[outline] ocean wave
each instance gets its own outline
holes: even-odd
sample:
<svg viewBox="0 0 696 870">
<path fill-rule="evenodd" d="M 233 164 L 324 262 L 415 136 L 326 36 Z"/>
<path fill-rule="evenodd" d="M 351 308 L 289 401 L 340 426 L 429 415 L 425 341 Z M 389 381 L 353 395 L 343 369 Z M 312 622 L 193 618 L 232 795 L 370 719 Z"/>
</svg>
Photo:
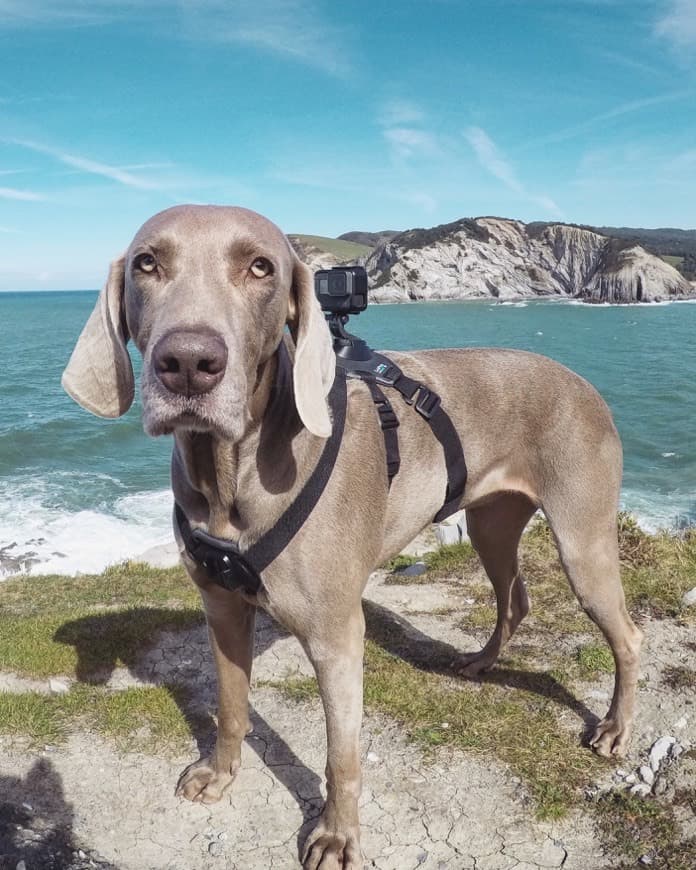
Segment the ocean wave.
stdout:
<svg viewBox="0 0 696 870">
<path fill-rule="evenodd" d="M 687 492 L 681 491 L 669 493 L 660 493 L 630 489 L 626 489 L 622 492 L 621 503 L 621 509 L 631 513 L 645 531 L 653 533 L 663 530 L 673 531 L 696 525 L 696 492 Z"/>
<path fill-rule="evenodd" d="M 172 540 L 171 513 L 173 500 L 170 490 L 131 493 L 89 508 L 70 510 L 56 503 L 58 494 L 55 487 L 42 480 L 34 479 L 16 483 L 10 499 L 3 490 L 8 488 L 5 482 L 0 487 L 0 578 L 19 573 L 49 573 L 66 574 L 99 572 L 110 565 L 139 555 L 149 548 Z M 118 482 L 104 474 L 104 482 L 112 489 Z"/>
</svg>

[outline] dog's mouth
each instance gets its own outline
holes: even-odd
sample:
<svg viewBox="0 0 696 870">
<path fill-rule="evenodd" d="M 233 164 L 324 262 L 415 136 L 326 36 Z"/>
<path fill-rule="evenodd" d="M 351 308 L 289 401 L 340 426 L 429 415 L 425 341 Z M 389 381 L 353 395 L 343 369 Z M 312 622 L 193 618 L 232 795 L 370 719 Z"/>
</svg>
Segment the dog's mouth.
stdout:
<svg viewBox="0 0 696 870">
<path fill-rule="evenodd" d="M 185 431 L 211 434 L 226 440 L 237 440 L 241 435 L 244 427 L 245 413 L 245 404 L 236 400 L 235 391 L 227 391 L 223 394 L 216 389 L 207 394 L 189 397 L 168 392 L 160 383 L 151 379 L 143 380 L 142 387 L 143 409 L 143 425 L 147 434 L 151 436 L 170 435 Z"/>
</svg>

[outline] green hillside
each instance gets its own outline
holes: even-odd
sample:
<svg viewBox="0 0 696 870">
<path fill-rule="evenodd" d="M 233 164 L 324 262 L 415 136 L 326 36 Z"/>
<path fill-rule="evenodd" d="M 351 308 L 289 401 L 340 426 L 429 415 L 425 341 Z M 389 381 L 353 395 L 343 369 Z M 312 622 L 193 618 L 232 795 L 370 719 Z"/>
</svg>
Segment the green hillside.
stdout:
<svg viewBox="0 0 696 870">
<path fill-rule="evenodd" d="M 313 247 L 331 254 L 335 256 L 342 261 L 348 261 L 369 255 L 374 248 L 370 246 L 340 239 L 311 235 L 293 233 L 288 235 L 291 240 L 297 240 L 302 246 Z"/>
</svg>

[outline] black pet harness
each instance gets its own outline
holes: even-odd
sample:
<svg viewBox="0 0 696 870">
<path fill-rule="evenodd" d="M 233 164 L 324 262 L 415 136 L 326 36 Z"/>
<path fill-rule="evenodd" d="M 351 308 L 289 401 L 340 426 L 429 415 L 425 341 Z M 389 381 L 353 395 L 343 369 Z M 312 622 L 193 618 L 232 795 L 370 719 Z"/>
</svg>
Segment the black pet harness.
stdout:
<svg viewBox="0 0 696 870">
<path fill-rule="evenodd" d="M 261 574 L 288 545 L 307 519 L 318 502 L 329 480 L 337 458 L 345 426 L 347 403 L 347 377 L 359 379 L 367 384 L 376 407 L 384 439 L 389 486 L 401 467 L 397 432 L 399 421 L 381 386 L 393 388 L 414 408 L 429 425 L 443 449 L 448 479 L 443 507 L 436 514 L 433 521 L 438 522 L 457 511 L 466 485 L 467 471 L 462 446 L 453 423 L 442 407 L 439 396 L 423 384 L 404 375 L 400 368 L 386 357 L 375 353 L 369 370 L 346 368 L 339 357 L 333 386 L 328 398 L 333 420 L 332 432 L 325 444 L 317 465 L 298 495 L 276 523 L 243 553 L 234 541 L 211 535 L 198 528 L 193 529 L 180 506 L 175 503 L 175 519 L 187 553 L 196 564 L 204 568 L 211 580 L 228 590 L 240 590 L 254 597 L 259 592 L 262 582 Z M 282 343 L 280 352 L 288 355 Z"/>
</svg>

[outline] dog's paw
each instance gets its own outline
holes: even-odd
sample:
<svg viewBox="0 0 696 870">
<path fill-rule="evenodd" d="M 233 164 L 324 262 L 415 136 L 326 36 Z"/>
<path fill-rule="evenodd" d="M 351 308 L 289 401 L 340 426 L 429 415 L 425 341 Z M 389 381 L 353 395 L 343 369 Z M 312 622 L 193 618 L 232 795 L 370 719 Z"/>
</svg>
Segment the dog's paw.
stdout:
<svg viewBox="0 0 696 870">
<path fill-rule="evenodd" d="M 619 718 L 607 716 L 596 727 L 589 741 L 590 745 L 598 755 L 605 757 L 620 757 L 624 755 L 630 738 L 630 725 Z"/>
<path fill-rule="evenodd" d="M 363 866 L 362 854 L 360 846 L 358 829 L 330 830 L 321 819 L 306 841 L 302 858 L 303 870 L 362 870 Z"/>
<path fill-rule="evenodd" d="M 477 653 L 464 654 L 457 659 L 456 671 L 459 675 L 472 678 L 492 668 L 495 664 L 498 657 L 497 653 L 487 652 L 485 649 Z"/>
<path fill-rule="evenodd" d="M 222 797 L 224 792 L 235 778 L 239 765 L 235 765 L 228 771 L 216 771 L 212 764 L 211 759 L 206 758 L 189 765 L 181 774 L 176 789 L 175 794 L 188 800 L 208 804 L 218 802 Z"/>
</svg>

